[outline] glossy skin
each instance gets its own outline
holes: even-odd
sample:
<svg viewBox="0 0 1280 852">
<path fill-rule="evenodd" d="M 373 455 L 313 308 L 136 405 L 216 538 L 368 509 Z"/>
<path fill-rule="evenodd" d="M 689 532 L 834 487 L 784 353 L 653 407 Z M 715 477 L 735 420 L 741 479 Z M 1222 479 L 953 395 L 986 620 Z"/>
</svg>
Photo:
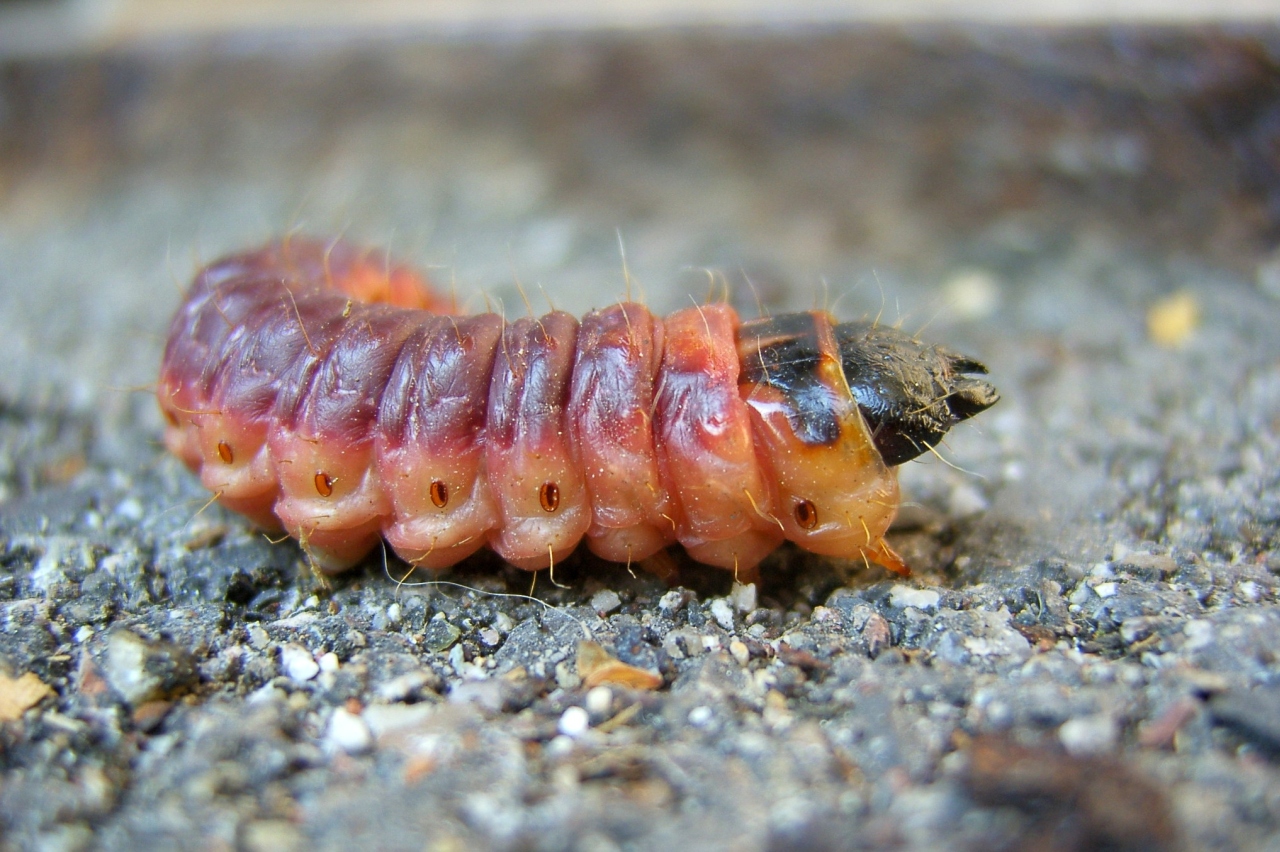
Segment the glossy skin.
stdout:
<svg viewBox="0 0 1280 852">
<path fill-rule="evenodd" d="M 321 570 L 336 572 L 356 563 L 383 537 L 405 561 L 428 568 L 446 568 L 487 545 L 517 567 L 537 571 L 565 558 L 582 540 L 604 559 L 637 562 L 678 541 L 695 559 L 748 575 L 784 539 L 821 554 L 874 561 L 902 574 L 908 570 L 883 540 L 899 504 L 895 464 L 928 448 L 952 425 L 997 401 L 993 387 L 963 374 L 984 371 L 981 364 L 875 326 L 837 325 L 824 313 L 793 314 L 743 323 L 727 304 L 691 307 L 659 320 L 639 304 L 624 303 L 590 313 L 579 322 L 561 311 L 506 323 L 494 314 L 459 317 L 412 272 L 341 243 L 293 239 L 214 263 L 199 274 L 171 326 L 157 393 L 169 424 L 164 441 L 225 504 L 267 529 L 283 529 L 299 540 Z"/>
</svg>

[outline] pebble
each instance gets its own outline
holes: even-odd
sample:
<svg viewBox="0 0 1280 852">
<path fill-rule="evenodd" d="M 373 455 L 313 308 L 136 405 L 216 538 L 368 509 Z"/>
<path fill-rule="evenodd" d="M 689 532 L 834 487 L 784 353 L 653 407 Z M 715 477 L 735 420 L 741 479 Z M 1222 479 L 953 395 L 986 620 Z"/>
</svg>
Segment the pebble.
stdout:
<svg viewBox="0 0 1280 852">
<path fill-rule="evenodd" d="M 320 671 L 320 667 L 311 652 L 296 644 L 290 643 L 281 647 L 281 666 L 286 676 L 298 683 L 306 682 L 316 677 Z"/>
<path fill-rule="evenodd" d="M 109 636 L 103 662 L 103 672 L 107 681 L 126 703 L 132 706 L 167 697 L 176 692 L 183 691 L 198 680 L 198 671 L 188 651 L 166 642 L 149 641 L 128 630 L 115 630 Z"/>
<path fill-rule="evenodd" d="M 361 716 L 340 707 L 334 710 L 330 718 L 327 734 L 327 742 L 332 747 L 353 755 L 366 753 L 373 746 L 373 737 L 369 726 Z"/>
<path fill-rule="evenodd" d="M 566 709 L 561 716 L 557 725 L 557 730 L 566 737 L 577 738 L 583 735 L 590 728 L 590 718 L 587 710 L 575 705 Z"/>
<path fill-rule="evenodd" d="M 735 581 L 730 592 L 729 598 L 738 612 L 744 614 L 752 612 L 757 608 L 758 602 L 757 588 L 755 583 L 742 584 Z"/>
<path fill-rule="evenodd" d="M 592 596 L 590 604 L 592 609 L 601 615 L 609 613 L 617 609 L 621 606 L 621 600 L 619 596 L 615 591 L 606 589 L 598 592 Z"/>
<path fill-rule="evenodd" d="M 714 712 L 710 707 L 704 706 L 698 706 L 689 711 L 687 718 L 690 724 L 696 727 L 703 728 L 708 726 L 714 721 Z"/>
<path fill-rule="evenodd" d="M 1118 591 L 1118 584 L 1115 582 L 1104 582 L 1092 587 L 1094 592 L 1099 598 L 1109 598 L 1115 596 Z"/>
<path fill-rule="evenodd" d="M 587 692 L 585 699 L 586 710 L 592 715 L 601 716 L 608 714 L 612 707 L 613 694 L 610 688 L 606 686 L 597 686 Z"/>
<path fill-rule="evenodd" d="M 1059 739 L 1068 752 L 1076 757 L 1107 753 L 1115 748 L 1118 738 L 1118 726 L 1110 715 L 1098 714 L 1073 718 L 1061 725 L 1058 732 Z"/>
<path fill-rule="evenodd" d="M 894 585 L 890 591 L 890 605 L 899 609 L 914 608 L 925 611 L 937 609 L 940 601 L 940 593 L 927 589 L 918 589 L 904 585 Z"/>
<path fill-rule="evenodd" d="M 546 753 L 548 757 L 555 758 L 566 756 L 573 751 L 574 739 L 561 733 L 546 744 Z"/>
<path fill-rule="evenodd" d="M 733 608 L 728 600 L 724 598 L 716 598 L 711 601 L 709 608 L 711 614 L 715 620 L 721 627 L 727 631 L 732 631 L 734 628 L 734 613 Z"/>
<path fill-rule="evenodd" d="M 250 646 L 255 650 L 261 651 L 268 647 L 270 643 L 270 639 L 269 635 L 261 625 L 255 624 L 251 624 L 247 630 L 248 638 Z"/>
<path fill-rule="evenodd" d="M 133 497 L 129 497 L 120 502 L 115 509 L 115 513 L 124 519 L 135 522 L 142 520 L 146 516 L 146 511 L 140 501 Z"/>
<path fill-rule="evenodd" d="M 863 627 L 861 635 L 866 645 L 868 655 L 874 659 L 883 649 L 891 644 L 892 638 L 891 628 L 887 620 L 877 613 L 872 613 L 867 619 Z"/>
<path fill-rule="evenodd" d="M 288 852 L 306 847 L 305 839 L 296 826 L 286 820 L 267 819 L 249 822 L 242 829 L 242 848 L 249 852 Z"/>
<path fill-rule="evenodd" d="M 750 659 L 750 655 L 749 650 L 743 642 L 735 639 L 730 643 L 729 648 L 730 653 L 738 664 L 742 666 L 746 666 Z"/>
<path fill-rule="evenodd" d="M 684 592 L 678 589 L 669 591 L 662 596 L 658 602 L 658 607 L 669 614 L 673 614 L 679 610 L 686 602 L 686 596 Z"/>
<path fill-rule="evenodd" d="M 402 674 L 379 685 L 376 689 L 375 693 L 379 699 L 390 703 L 400 702 L 417 697 L 423 690 L 432 690 L 438 680 L 434 672 L 424 669 L 420 669 Z"/>
<path fill-rule="evenodd" d="M 1187 639 L 1183 647 L 1183 651 L 1196 651 L 1211 645 L 1214 640 L 1214 627 L 1211 622 L 1202 619 L 1190 620 L 1184 627 L 1183 631 Z"/>
<path fill-rule="evenodd" d="M 441 653 L 449 649 L 461 637 L 461 631 L 447 620 L 440 618 L 433 618 L 427 625 L 422 636 L 423 645 L 429 650 L 435 653 Z"/>
<path fill-rule="evenodd" d="M 334 673 L 338 671 L 340 667 L 340 661 L 336 654 L 332 652 L 327 652 L 319 658 L 318 663 L 320 670 L 326 673 Z"/>
<path fill-rule="evenodd" d="M 1259 584 L 1251 580 L 1237 583 L 1237 590 L 1243 599 L 1252 603 L 1256 603 L 1263 597 L 1263 588 Z"/>
</svg>

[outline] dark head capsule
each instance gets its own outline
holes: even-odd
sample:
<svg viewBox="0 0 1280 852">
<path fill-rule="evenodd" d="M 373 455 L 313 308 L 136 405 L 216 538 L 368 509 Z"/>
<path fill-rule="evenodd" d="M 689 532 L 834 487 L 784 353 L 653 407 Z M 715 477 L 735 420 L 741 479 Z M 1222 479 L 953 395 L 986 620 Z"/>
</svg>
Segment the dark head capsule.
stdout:
<svg viewBox="0 0 1280 852">
<path fill-rule="evenodd" d="M 846 379 L 873 436 L 876 446 L 887 465 L 897 465 L 912 459 L 936 446 L 952 426 L 994 405 L 1001 398 L 992 384 L 967 374 L 987 374 L 987 368 L 979 362 L 937 346 L 928 346 L 891 327 L 865 323 L 842 323 L 835 328 Z"/>
</svg>

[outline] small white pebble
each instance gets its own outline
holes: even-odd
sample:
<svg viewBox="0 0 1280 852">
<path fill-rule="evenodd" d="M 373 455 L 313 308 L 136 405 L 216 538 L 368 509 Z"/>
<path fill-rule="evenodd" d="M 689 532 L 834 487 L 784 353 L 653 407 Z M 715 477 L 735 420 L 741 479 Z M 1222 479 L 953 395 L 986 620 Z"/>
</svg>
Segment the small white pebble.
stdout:
<svg viewBox="0 0 1280 852">
<path fill-rule="evenodd" d="M 587 710 L 578 706 L 571 706 L 565 710 L 559 720 L 557 728 L 560 733 L 571 738 L 581 737 L 590 727 L 590 718 Z"/>
<path fill-rule="evenodd" d="M 957 319 L 970 321 L 988 318 L 999 308 L 1001 301 L 1001 286 L 994 274 L 987 270 L 979 268 L 961 269 L 943 284 L 944 300 Z"/>
<path fill-rule="evenodd" d="M 360 715 L 354 714 L 343 708 L 338 708 L 333 712 L 328 726 L 327 739 L 332 746 L 349 754 L 361 754 L 372 748 L 373 738 L 369 726 Z"/>
<path fill-rule="evenodd" d="M 729 597 L 735 609 L 740 613 L 744 614 L 752 612 L 757 608 L 758 602 L 757 588 L 755 583 L 742 584 L 735 581 L 731 589 Z"/>
<path fill-rule="evenodd" d="M 621 599 L 615 591 L 606 589 L 596 593 L 591 599 L 590 604 L 592 609 L 601 614 L 606 614 L 620 607 L 621 603 Z"/>
<path fill-rule="evenodd" d="M 1183 651 L 1195 651 L 1208 646 L 1214 641 L 1215 630 L 1212 622 L 1200 619 L 1190 621 L 1184 625 L 1183 630 L 1187 640 L 1183 647 Z"/>
<path fill-rule="evenodd" d="M 465 677 L 468 672 L 467 663 L 465 659 L 465 652 L 461 643 L 457 643 L 451 648 L 448 654 L 448 659 L 450 666 L 457 675 Z"/>
<path fill-rule="evenodd" d="M 386 615 L 389 623 L 393 624 L 397 624 L 401 621 L 402 610 L 401 606 L 398 602 L 394 602 L 386 608 Z"/>
<path fill-rule="evenodd" d="M 1263 589 L 1261 585 L 1252 580 L 1248 580 L 1237 583 L 1237 589 L 1242 598 L 1250 602 L 1258 602 L 1263 597 Z"/>
<path fill-rule="evenodd" d="M 1073 591 L 1068 599 L 1070 603 L 1077 606 L 1081 606 L 1089 601 L 1094 595 L 1093 589 L 1085 583 L 1080 583 Z"/>
<path fill-rule="evenodd" d="M 738 664 L 742 666 L 746 666 L 750 659 L 750 655 L 748 647 L 741 640 L 735 640 L 730 643 L 729 649 L 730 653 Z"/>
<path fill-rule="evenodd" d="M 1068 752 L 1075 756 L 1095 755 L 1109 752 L 1115 747 L 1118 737 L 1116 721 L 1109 716 L 1101 714 L 1070 719 L 1059 728 L 1058 737 Z"/>
<path fill-rule="evenodd" d="M 509 633 L 514 628 L 514 621 L 506 613 L 500 612 L 493 619 L 492 627 L 501 634 Z"/>
<path fill-rule="evenodd" d="M 560 688 L 567 690 L 574 690 L 581 686 L 581 678 L 577 673 L 574 666 L 568 661 L 561 661 L 555 665 L 554 669 L 555 681 Z"/>
<path fill-rule="evenodd" d="M 322 672 L 331 673 L 337 672 L 340 667 L 340 661 L 336 654 L 332 652 L 327 652 L 320 657 L 318 661 L 319 668 Z"/>
<path fill-rule="evenodd" d="M 299 683 L 308 681 L 316 677 L 321 669 L 311 652 L 300 646 L 290 643 L 281 647 L 281 665 L 286 675 L 292 680 Z"/>
<path fill-rule="evenodd" d="M 571 753 L 573 749 L 573 739 L 562 734 L 551 739 L 546 748 L 546 755 L 553 758 L 565 756 Z"/>
<path fill-rule="evenodd" d="M 312 609 L 319 607 L 319 598 L 315 595 L 311 595 L 304 600 L 303 604 L 303 608 Z"/>
<path fill-rule="evenodd" d="M 939 592 L 927 589 L 918 589 L 903 585 L 894 585 L 890 591 L 890 605 L 896 608 L 903 609 L 910 607 L 922 610 L 936 610 L 940 600 Z"/>
<path fill-rule="evenodd" d="M 145 510 L 140 501 L 135 498 L 130 497 L 117 504 L 115 512 L 122 517 L 131 521 L 140 521 L 145 515 Z"/>
<path fill-rule="evenodd" d="M 1115 573 L 1110 562 L 1098 562 L 1090 569 L 1090 576 L 1099 579 L 1111 579 L 1115 577 Z"/>
<path fill-rule="evenodd" d="M 692 709 L 689 713 L 687 718 L 690 724 L 696 727 L 705 727 L 711 724 L 714 718 L 714 714 L 711 708 L 706 706 L 699 706 Z"/>
<path fill-rule="evenodd" d="M 249 694 L 246 700 L 246 704 L 252 706 L 283 702 L 286 698 L 284 691 L 272 684 L 268 683 Z"/>
<path fill-rule="evenodd" d="M 711 652 L 717 651 L 721 648 L 720 637 L 713 635 L 704 635 L 701 638 L 704 651 Z"/>
<path fill-rule="evenodd" d="M 479 635 L 480 640 L 486 645 L 490 647 L 496 647 L 501 641 L 501 635 L 499 631 L 491 627 L 480 629 Z"/>
<path fill-rule="evenodd" d="M 821 623 L 837 620 L 839 617 L 835 611 L 824 606 L 816 606 L 811 615 L 812 622 Z"/>
<path fill-rule="evenodd" d="M 90 638 L 94 635 L 94 629 L 88 625 L 83 625 L 77 629 L 73 636 L 74 641 L 78 644 L 81 644 Z"/>
<path fill-rule="evenodd" d="M 658 604 L 659 609 L 671 613 L 678 611 L 684 604 L 686 600 L 685 594 L 678 590 L 671 590 L 666 593 L 659 599 Z"/>
<path fill-rule="evenodd" d="M 1116 595 L 1118 590 L 1118 584 L 1114 582 L 1101 583 L 1093 587 L 1094 592 L 1101 598 L 1108 598 Z"/>
<path fill-rule="evenodd" d="M 585 699 L 586 710 L 591 714 L 601 716 L 610 712 L 613 698 L 612 692 L 608 686 L 597 686 L 587 692 Z"/>
<path fill-rule="evenodd" d="M 251 624 L 247 630 L 248 637 L 250 646 L 254 649 L 260 651 L 264 650 L 269 645 L 270 641 L 269 635 L 264 628 L 256 624 Z"/>
<path fill-rule="evenodd" d="M 734 614 L 733 609 L 729 601 L 724 598 L 717 598 L 711 601 L 709 609 L 711 614 L 715 620 L 721 627 L 727 631 L 732 631 L 734 628 Z"/>
</svg>

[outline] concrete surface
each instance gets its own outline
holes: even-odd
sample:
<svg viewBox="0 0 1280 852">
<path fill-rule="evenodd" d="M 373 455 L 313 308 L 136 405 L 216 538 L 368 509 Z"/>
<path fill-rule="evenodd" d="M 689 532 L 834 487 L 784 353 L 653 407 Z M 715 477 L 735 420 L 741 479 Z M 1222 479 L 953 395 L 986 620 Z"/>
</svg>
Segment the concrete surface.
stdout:
<svg viewBox="0 0 1280 852">
<path fill-rule="evenodd" d="M 1280 159 L 1280 42 L 1275 31 L 926 29 L 711 30 L 348 45 L 277 40 L 243 52 L 197 49 L 10 62 L 0 79 L 0 714 L 0 824 L 4 848 L 637 848 L 1275 849 L 1280 820 L 1280 609 L 1277 605 L 1280 425 Z M 903 469 L 909 503 L 892 541 L 918 570 L 911 583 L 784 549 L 766 567 L 761 589 L 732 588 L 728 576 L 686 565 L 678 588 L 581 557 L 525 598 L 530 578 L 483 557 L 445 577 L 459 586 L 397 584 L 396 562 L 321 583 L 292 543 L 272 544 L 220 510 L 157 444 L 159 418 L 149 394 L 165 325 L 196 265 L 291 229 L 346 234 L 430 267 L 468 299 L 523 311 L 516 281 L 534 300 L 579 312 L 623 293 L 620 233 L 631 273 L 655 310 L 672 310 L 724 280 L 745 311 L 830 305 L 842 317 L 879 316 L 987 361 L 1005 400 L 954 434 L 941 454 Z M 575 660 L 586 635 L 623 661 L 662 674 L 663 689 L 585 688 Z"/>
</svg>

